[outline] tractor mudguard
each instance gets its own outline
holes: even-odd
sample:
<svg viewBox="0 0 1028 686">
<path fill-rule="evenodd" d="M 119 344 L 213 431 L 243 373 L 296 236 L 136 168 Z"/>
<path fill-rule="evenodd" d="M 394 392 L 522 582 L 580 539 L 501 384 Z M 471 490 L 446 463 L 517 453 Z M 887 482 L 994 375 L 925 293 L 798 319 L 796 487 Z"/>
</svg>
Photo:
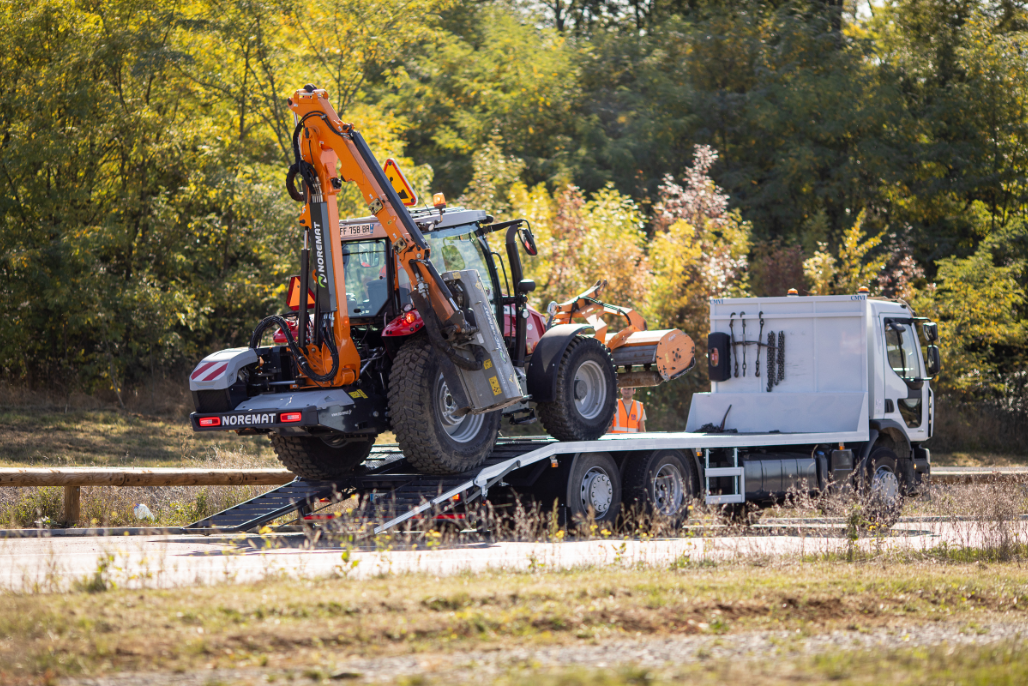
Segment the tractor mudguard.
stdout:
<svg viewBox="0 0 1028 686">
<path fill-rule="evenodd" d="M 552 402 L 556 394 L 557 374 L 559 365 L 565 351 L 572 340 L 584 329 L 591 328 L 586 324 L 561 324 L 551 328 L 544 333 L 534 350 L 526 373 L 527 389 L 534 402 Z"/>
</svg>

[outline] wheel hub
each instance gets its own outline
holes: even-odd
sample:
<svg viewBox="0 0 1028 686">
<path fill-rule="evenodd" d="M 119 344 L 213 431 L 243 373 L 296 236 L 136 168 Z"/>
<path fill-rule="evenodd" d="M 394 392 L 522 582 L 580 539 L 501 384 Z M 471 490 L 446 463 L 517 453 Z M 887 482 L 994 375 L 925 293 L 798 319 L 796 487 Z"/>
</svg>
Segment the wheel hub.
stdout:
<svg viewBox="0 0 1028 686">
<path fill-rule="evenodd" d="M 583 505 L 586 509 L 591 506 L 596 516 L 601 518 L 609 509 L 613 499 L 613 483 L 605 471 L 598 467 L 593 467 L 587 471 L 582 480 L 581 487 L 581 497 Z"/>
<path fill-rule="evenodd" d="M 653 477 L 653 502 L 656 513 L 665 516 L 673 516 L 679 512 L 684 502 L 684 480 L 679 470 L 671 464 L 664 464 Z"/>
<path fill-rule="evenodd" d="M 596 418 L 603 410 L 606 404 L 607 386 L 603 371 L 599 364 L 593 360 L 586 360 L 576 370 L 573 385 L 574 400 L 577 411 L 584 419 L 589 420 Z"/>
<path fill-rule="evenodd" d="M 436 382 L 436 414 L 446 434 L 453 440 L 459 443 L 466 443 L 476 439 L 484 421 L 484 415 L 458 414 L 459 409 L 441 373 Z"/>
<path fill-rule="evenodd" d="M 875 471 L 872 479 L 870 492 L 872 503 L 876 506 L 888 509 L 895 507 L 899 499 L 900 485 L 896 474 L 886 466 L 879 466 Z"/>
</svg>

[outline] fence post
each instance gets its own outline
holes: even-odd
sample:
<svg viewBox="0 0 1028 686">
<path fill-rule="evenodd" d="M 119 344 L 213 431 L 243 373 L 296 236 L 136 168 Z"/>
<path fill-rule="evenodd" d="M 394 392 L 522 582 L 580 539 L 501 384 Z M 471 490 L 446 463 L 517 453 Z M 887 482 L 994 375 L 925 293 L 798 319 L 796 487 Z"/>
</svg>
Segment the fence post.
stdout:
<svg viewBox="0 0 1028 686">
<path fill-rule="evenodd" d="M 80 512 L 80 486 L 65 485 L 64 490 L 64 523 L 68 526 L 73 526 L 79 524 Z"/>
</svg>

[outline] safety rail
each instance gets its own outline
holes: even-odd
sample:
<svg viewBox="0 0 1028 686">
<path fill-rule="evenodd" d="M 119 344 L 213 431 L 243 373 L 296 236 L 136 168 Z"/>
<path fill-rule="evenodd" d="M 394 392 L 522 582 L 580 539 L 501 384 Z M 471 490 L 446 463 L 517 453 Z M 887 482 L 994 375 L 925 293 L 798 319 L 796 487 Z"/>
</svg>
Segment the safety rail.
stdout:
<svg viewBox="0 0 1028 686">
<path fill-rule="evenodd" d="M 76 468 L 0 468 L 0 487 L 64 487 L 64 522 L 72 524 L 78 523 L 80 518 L 80 488 L 84 486 L 147 487 L 162 486 L 206 486 L 283 485 L 295 479 L 295 475 L 285 469 L 194 469 L 172 468 L 103 468 L 80 467 Z"/>
</svg>

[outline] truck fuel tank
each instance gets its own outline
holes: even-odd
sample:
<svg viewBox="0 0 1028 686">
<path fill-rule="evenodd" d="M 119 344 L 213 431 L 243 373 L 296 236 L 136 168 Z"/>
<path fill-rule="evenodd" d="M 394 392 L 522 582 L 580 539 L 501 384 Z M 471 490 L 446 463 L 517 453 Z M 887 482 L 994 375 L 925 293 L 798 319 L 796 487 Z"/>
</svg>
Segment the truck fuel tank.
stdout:
<svg viewBox="0 0 1028 686">
<path fill-rule="evenodd" d="M 784 498 L 790 491 L 797 494 L 806 494 L 816 490 L 820 487 L 816 460 L 808 454 L 794 453 L 755 453 L 742 459 L 742 465 L 745 470 L 745 483 L 747 499 L 754 500 L 768 500 Z"/>
</svg>

